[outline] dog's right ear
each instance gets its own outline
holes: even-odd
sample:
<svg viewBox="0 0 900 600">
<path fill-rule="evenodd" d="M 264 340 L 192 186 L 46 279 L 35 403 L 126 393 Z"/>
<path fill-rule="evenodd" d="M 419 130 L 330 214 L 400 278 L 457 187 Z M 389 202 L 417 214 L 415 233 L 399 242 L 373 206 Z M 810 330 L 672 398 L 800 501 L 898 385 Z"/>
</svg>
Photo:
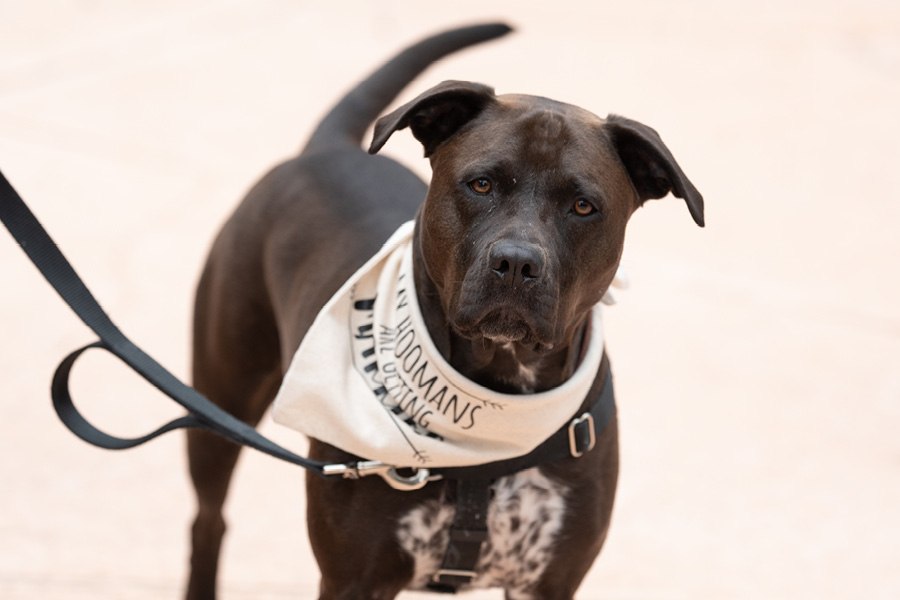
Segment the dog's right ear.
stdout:
<svg viewBox="0 0 900 600">
<path fill-rule="evenodd" d="M 376 154 L 394 132 L 409 126 L 415 138 L 421 142 L 424 148 L 426 157 L 430 156 L 439 145 L 455 133 L 461 127 L 475 117 L 491 102 L 496 98 L 493 88 L 479 83 L 456 81 L 444 81 L 391 113 L 381 118 L 375 123 L 373 140 L 369 149 L 370 154 Z"/>
</svg>

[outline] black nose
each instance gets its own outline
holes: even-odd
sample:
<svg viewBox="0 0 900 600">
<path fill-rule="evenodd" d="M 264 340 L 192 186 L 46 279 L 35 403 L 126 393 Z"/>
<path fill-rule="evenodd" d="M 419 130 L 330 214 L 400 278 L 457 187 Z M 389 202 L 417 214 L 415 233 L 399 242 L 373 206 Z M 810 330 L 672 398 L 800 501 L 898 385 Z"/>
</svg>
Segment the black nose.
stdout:
<svg viewBox="0 0 900 600">
<path fill-rule="evenodd" d="M 543 270 L 543 255 L 538 246 L 524 242 L 506 241 L 499 241 L 494 244 L 489 253 L 490 266 L 493 272 L 507 283 L 511 285 L 515 285 L 540 278 Z"/>
</svg>

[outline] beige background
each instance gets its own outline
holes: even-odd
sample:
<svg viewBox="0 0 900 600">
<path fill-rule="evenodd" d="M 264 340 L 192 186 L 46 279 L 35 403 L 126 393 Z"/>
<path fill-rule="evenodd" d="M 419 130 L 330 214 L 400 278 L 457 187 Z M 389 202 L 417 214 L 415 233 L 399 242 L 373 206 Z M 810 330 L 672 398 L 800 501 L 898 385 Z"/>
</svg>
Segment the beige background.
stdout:
<svg viewBox="0 0 900 600">
<path fill-rule="evenodd" d="M 481 80 L 504 92 L 531 92 L 581 105 L 600 114 L 619 112 L 656 127 L 707 200 L 707 229 L 696 229 L 679 200 L 652 202 L 631 221 L 626 259 L 633 286 L 607 314 L 608 344 L 614 360 L 621 416 L 622 476 L 611 536 L 579 599 L 761 599 L 900 598 L 900 240 L 900 155 L 900 4 L 892 0 L 699 2 L 353 2 L 269 1 L 191 2 L 35 1 L 0 0 L 0 167 L 31 205 L 119 325 L 150 353 L 183 377 L 187 373 L 191 290 L 213 233 L 250 184 L 269 166 L 295 152 L 319 115 L 355 80 L 406 43 L 450 24 L 504 18 L 518 27 L 516 36 L 449 58 L 410 87 L 404 99 L 445 78 Z M 0 234 L 0 597 L 7 599 L 172 598 L 180 596 L 192 509 L 180 434 L 127 453 L 109 453 L 84 445 L 62 429 L 48 403 L 49 376 L 63 353 L 92 339 L 5 234 Z M 241 462 L 228 508 L 231 526 L 224 555 L 221 595 L 227 599 L 315 597 L 316 574 L 305 537 L 301 472 L 249 452 Z M 79 404 L 101 424 L 126 435 L 140 432 L 179 411 L 107 358 L 95 356 L 74 377 Z M 387 150 L 427 177 L 427 166 L 408 134 L 392 139 Z M 290 432 L 266 422 L 264 431 L 300 451 L 305 444 Z M 472 599 L 501 598 L 497 591 L 471 594 Z"/>
</svg>

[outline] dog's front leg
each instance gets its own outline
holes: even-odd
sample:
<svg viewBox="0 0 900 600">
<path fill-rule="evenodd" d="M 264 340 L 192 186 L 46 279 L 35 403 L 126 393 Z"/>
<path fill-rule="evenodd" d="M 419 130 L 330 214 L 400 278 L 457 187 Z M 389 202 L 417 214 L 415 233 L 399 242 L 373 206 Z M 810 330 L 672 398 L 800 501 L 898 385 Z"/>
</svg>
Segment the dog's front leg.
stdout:
<svg viewBox="0 0 900 600">
<path fill-rule="evenodd" d="M 308 525 L 310 541 L 321 572 L 321 579 L 319 600 L 392 600 L 409 584 L 413 571 L 410 557 L 402 551 L 396 540 L 392 515 L 378 506 L 378 502 L 368 502 L 365 489 L 388 487 L 378 478 L 356 481 L 318 481 L 308 486 Z"/>
<path fill-rule="evenodd" d="M 397 537 L 398 521 L 411 507 L 440 496 L 441 485 L 429 485 L 420 490 L 406 492 L 392 489 L 380 477 L 372 476 L 356 480 L 326 479 L 310 474 L 307 478 L 307 518 L 309 539 L 321 573 L 320 600 L 391 600 L 408 586 L 413 576 L 413 561 L 411 556 L 401 548 Z M 337 463 L 351 462 L 354 457 L 316 440 L 311 440 L 310 455 L 319 460 Z"/>
<path fill-rule="evenodd" d="M 561 529 L 556 536 L 551 559 L 537 581 L 524 587 L 508 587 L 505 594 L 506 600 L 572 600 L 603 545 L 608 534 L 618 476 L 618 433 L 617 420 L 615 416 L 598 439 L 593 450 L 578 460 L 547 464 L 540 471 L 551 480 L 567 482 L 565 518 Z"/>
</svg>

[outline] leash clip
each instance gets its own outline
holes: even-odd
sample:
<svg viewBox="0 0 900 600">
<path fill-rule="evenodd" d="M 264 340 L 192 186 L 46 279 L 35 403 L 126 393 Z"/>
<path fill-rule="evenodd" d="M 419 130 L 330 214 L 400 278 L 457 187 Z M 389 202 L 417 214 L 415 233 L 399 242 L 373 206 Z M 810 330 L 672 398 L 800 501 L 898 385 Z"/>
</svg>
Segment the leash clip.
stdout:
<svg viewBox="0 0 900 600">
<path fill-rule="evenodd" d="M 396 467 L 384 463 L 380 461 L 360 461 L 353 463 L 344 463 L 323 465 L 322 472 L 324 476 L 340 476 L 345 479 L 356 480 L 369 475 L 380 475 L 388 485 L 394 489 L 402 491 L 414 491 L 422 488 L 430 482 L 441 479 L 442 475 L 431 475 L 428 468 L 418 468 L 409 476 L 404 476 L 399 473 Z"/>
</svg>

